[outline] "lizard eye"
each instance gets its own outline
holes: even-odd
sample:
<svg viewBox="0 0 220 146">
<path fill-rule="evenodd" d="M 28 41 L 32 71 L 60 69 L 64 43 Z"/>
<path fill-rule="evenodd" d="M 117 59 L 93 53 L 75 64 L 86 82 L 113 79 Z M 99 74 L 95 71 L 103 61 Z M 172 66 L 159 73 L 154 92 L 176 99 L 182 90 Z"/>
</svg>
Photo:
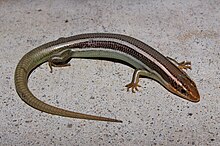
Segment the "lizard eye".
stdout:
<svg viewBox="0 0 220 146">
<path fill-rule="evenodd" d="M 186 94 L 188 92 L 186 90 L 182 88 L 181 91 L 182 94 Z"/>
</svg>

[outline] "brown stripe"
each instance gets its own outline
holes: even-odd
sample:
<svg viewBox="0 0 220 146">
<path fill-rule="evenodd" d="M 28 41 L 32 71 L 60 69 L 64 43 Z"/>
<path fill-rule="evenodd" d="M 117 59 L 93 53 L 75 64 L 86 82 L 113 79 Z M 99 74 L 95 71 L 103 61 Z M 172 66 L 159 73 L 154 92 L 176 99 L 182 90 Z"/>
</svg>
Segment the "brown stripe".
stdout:
<svg viewBox="0 0 220 146">
<path fill-rule="evenodd" d="M 130 47 L 116 42 L 110 41 L 86 41 L 84 42 L 76 43 L 68 46 L 68 47 L 73 48 L 106 48 L 106 49 L 110 48 L 114 50 L 120 51 L 130 55 L 131 56 L 132 56 L 138 60 L 139 60 L 145 64 L 150 68 L 153 70 L 154 70 L 160 74 L 165 81 L 170 82 L 170 77 L 156 64 L 150 60 L 142 54 L 141 54 Z M 66 48 L 65 46 L 64 48 Z"/>
</svg>

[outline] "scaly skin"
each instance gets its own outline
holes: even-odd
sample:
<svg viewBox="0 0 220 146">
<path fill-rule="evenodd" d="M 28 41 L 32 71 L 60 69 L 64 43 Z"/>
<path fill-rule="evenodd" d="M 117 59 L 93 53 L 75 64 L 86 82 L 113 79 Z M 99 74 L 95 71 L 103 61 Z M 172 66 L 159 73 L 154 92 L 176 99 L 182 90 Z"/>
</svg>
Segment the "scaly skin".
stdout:
<svg viewBox="0 0 220 146">
<path fill-rule="evenodd" d="M 91 58 L 96 59 L 98 58 L 122 62 L 127 64 L 135 69 L 132 82 L 125 86 L 129 89 L 131 88 L 133 93 L 140 87 L 139 83 L 139 76 L 144 76 L 156 80 L 168 90 L 173 93 L 183 98 L 193 102 L 197 102 L 201 99 L 195 84 L 182 69 L 190 68 L 190 62 L 185 62 L 179 63 L 177 66 L 170 62 L 167 58 L 149 46 L 138 40 L 128 36 L 116 34 L 111 34 L 93 33 L 91 34 L 83 34 L 65 38 L 61 38 L 55 41 L 40 46 L 25 54 L 18 64 L 15 73 L 15 86 L 17 92 L 24 102 L 36 109 L 51 114 L 67 117 L 82 119 L 116 122 L 122 122 L 122 121 L 114 119 L 90 115 L 69 111 L 46 104 L 33 95 L 28 88 L 28 77 L 33 70 L 44 62 L 49 62 L 50 68 L 57 66 L 68 66 L 68 61 L 72 58 Z"/>
<path fill-rule="evenodd" d="M 29 75 L 32 71 L 34 69 L 41 64 L 45 62 L 50 60 L 53 55 L 58 53 L 61 50 L 57 49 L 47 49 L 51 46 L 61 43 L 63 39 L 61 38 L 56 41 L 41 46 L 37 48 L 36 48 L 23 56 L 23 57 L 18 64 L 16 68 L 15 75 L 15 84 L 16 90 L 17 92 L 24 102 L 36 109 L 40 110 L 40 111 L 55 115 L 59 115 L 59 116 L 75 118 L 81 119 L 96 120 L 100 121 L 117 122 L 123 122 L 120 120 L 114 119 L 96 116 L 79 113 L 70 111 L 52 106 L 43 102 L 33 95 L 30 91 L 27 84 L 28 84 L 28 79 Z"/>
</svg>

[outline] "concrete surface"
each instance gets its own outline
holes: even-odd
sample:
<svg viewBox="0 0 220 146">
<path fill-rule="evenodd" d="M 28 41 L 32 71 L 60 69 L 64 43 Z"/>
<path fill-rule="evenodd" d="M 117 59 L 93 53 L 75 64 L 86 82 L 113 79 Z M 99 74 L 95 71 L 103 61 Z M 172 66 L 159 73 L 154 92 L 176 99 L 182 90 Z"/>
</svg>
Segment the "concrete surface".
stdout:
<svg viewBox="0 0 220 146">
<path fill-rule="evenodd" d="M 130 0 L 112 1 L 108 0 L 52 1 L 43 1 L 21 0 L 20 2 L 0 0 L 0 68 L 1 72 L 0 101 L 0 146 L 21 145 L 118 145 L 122 146 L 129 145 L 200 145 L 220 145 L 220 59 L 220 0 L 200 0 L 174 1 L 168 0 L 160 1 Z M 47 64 L 43 64 L 31 74 L 29 84 L 31 91 L 43 101 L 56 106 L 75 111 L 115 118 L 123 120 L 123 124 L 73 119 L 56 116 L 40 112 L 25 104 L 16 93 L 13 78 L 15 68 L 20 58 L 27 52 L 40 45 L 58 38 L 88 32 L 101 32 L 122 33 L 140 39 L 164 54 L 180 61 L 185 60 L 192 60 L 193 71 L 187 71 L 189 75 L 196 83 L 201 95 L 201 101 L 197 103 L 192 103 L 182 99 L 170 93 L 157 83 L 148 79 L 141 79 L 142 90 L 135 94 L 126 91 L 124 85 L 130 82 L 133 70 L 125 65 L 103 61 L 92 61 L 76 59 L 71 60 L 72 67 L 66 68 L 56 68 L 54 73 L 50 74 Z"/>
</svg>

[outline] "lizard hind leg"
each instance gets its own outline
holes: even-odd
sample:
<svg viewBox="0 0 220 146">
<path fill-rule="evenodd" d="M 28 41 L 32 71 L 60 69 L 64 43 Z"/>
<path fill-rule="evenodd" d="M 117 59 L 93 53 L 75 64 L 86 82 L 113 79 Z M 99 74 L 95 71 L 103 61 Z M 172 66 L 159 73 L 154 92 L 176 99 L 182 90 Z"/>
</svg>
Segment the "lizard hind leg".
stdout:
<svg viewBox="0 0 220 146">
<path fill-rule="evenodd" d="M 74 53 L 70 50 L 64 50 L 62 51 L 57 53 L 52 56 L 48 61 L 49 66 L 51 74 L 53 70 L 52 68 L 55 67 L 65 67 L 70 66 L 70 63 L 67 63 L 71 60 L 72 56 L 72 53 Z"/>
</svg>

